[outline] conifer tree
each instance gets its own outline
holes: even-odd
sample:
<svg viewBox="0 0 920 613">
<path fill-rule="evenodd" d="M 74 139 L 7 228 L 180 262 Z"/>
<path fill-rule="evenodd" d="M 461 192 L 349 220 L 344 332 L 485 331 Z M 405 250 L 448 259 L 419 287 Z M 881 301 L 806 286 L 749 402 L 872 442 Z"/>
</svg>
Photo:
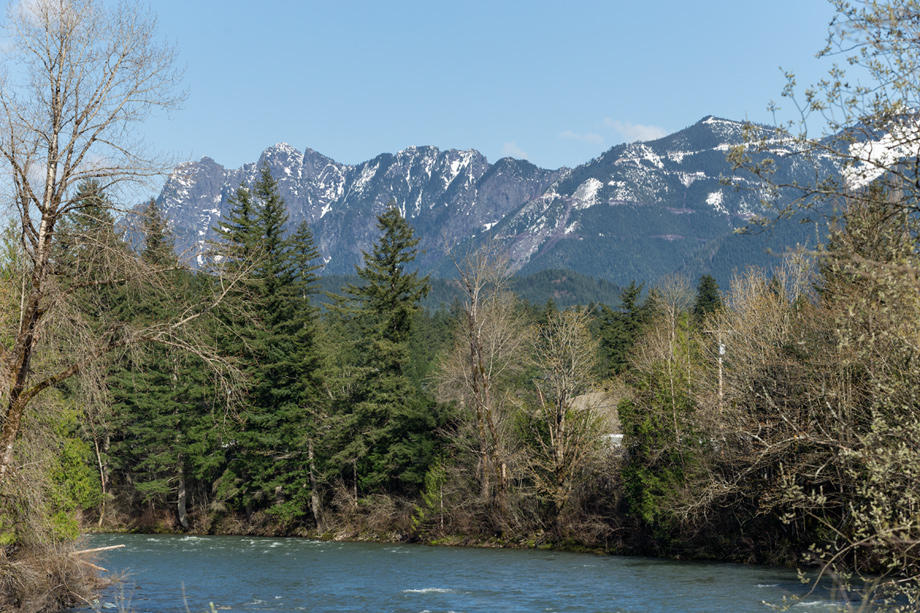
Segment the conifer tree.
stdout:
<svg viewBox="0 0 920 613">
<path fill-rule="evenodd" d="M 258 238 L 254 230 L 255 218 L 254 207 L 250 190 L 242 184 L 228 200 L 230 208 L 228 213 L 214 229 L 217 238 L 211 246 L 216 265 L 234 270 L 238 270 L 249 264 L 256 256 Z"/>
<path fill-rule="evenodd" d="M 228 199 L 229 210 L 214 229 L 217 238 L 210 245 L 211 262 L 214 267 L 240 276 L 240 280 L 220 306 L 215 322 L 218 345 L 222 354 L 237 364 L 244 378 L 234 389 L 228 390 L 233 399 L 245 409 L 249 404 L 248 390 L 254 361 L 252 352 L 251 329 L 257 322 L 253 306 L 255 287 L 251 272 L 260 249 L 256 225 L 257 214 L 250 189 L 242 183 Z M 237 420 L 227 420 L 222 426 L 223 447 L 226 451 L 224 469 L 213 485 L 216 498 L 236 509 L 245 504 L 241 486 L 245 476 L 239 457 L 243 451 L 239 432 L 244 426 Z"/>
<path fill-rule="evenodd" d="M 160 344 L 141 348 L 125 356 L 112 370 L 108 382 L 113 404 L 111 457 L 115 468 L 126 482 L 121 484 L 122 488 L 130 486 L 139 502 L 156 505 L 175 504 L 176 517 L 182 529 L 189 529 L 188 506 L 189 481 L 214 477 L 209 471 L 219 453 L 213 440 L 209 408 L 211 393 L 202 364 L 191 356 L 178 354 Z M 180 268 L 166 222 L 155 202 L 151 201 L 144 209 L 142 223 L 144 242 L 141 258 L 156 268 L 173 268 L 167 278 L 170 284 L 161 291 L 150 290 L 132 297 L 125 306 L 136 323 L 158 321 L 169 316 L 174 307 L 172 299 L 173 293 L 194 291 L 196 281 L 191 272 Z"/>
<path fill-rule="evenodd" d="M 125 314 L 131 309 L 124 285 L 105 282 L 122 274 L 115 263 L 121 263 L 133 256 L 125 243 L 117 237 L 111 209 L 113 205 L 97 180 L 87 180 L 78 185 L 74 207 L 61 221 L 57 229 L 58 238 L 53 259 L 55 276 L 72 292 L 72 311 L 69 315 L 84 328 L 84 334 L 100 337 L 110 334 L 109 324 L 114 319 L 123 321 L 131 317 Z M 82 385 L 87 381 L 69 381 L 60 386 L 67 400 L 80 408 L 84 435 L 92 439 L 96 457 L 94 462 L 102 495 L 100 502 L 100 519 L 104 513 L 110 478 L 110 467 L 108 449 L 111 409 L 104 401 L 105 376 L 87 386 Z M 108 356 L 97 366 L 100 373 L 115 362 L 114 356 Z M 86 402 L 87 395 L 97 402 Z M 88 394 L 84 388 L 94 388 Z"/>
<path fill-rule="evenodd" d="M 213 228 L 217 238 L 210 243 L 210 262 L 215 268 L 239 276 L 239 280 L 217 310 L 216 325 L 216 334 L 221 353 L 228 358 L 241 362 L 246 361 L 247 347 L 246 335 L 253 319 L 250 307 L 253 292 L 251 270 L 259 251 L 259 238 L 256 231 L 256 214 L 250 190 L 243 184 L 228 198 L 229 212 L 220 218 L 220 223 Z"/>
<path fill-rule="evenodd" d="M 173 238 L 168 228 L 167 222 L 155 200 L 151 199 L 143 210 L 142 226 L 144 239 L 144 248 L 141 256 L 152 264 L 162 266 L 174 266 L 178 264 L 175 254 Z"/>
<path fill-rule="evenodd" d="M 701 321 L 706 315 L 719 309 L 722 305 L 722 302 L 717 282 L 712 276 L 707 274 L 700 277 L 695 302 L 692 311 L 693 316 L 697 321 Z"/>
<path fill-rule="evenodd" d="M 650 299 L 640 301 L 644 285 L 633 282 L 622 291 L 620 298 L 621 302 L 619 309 L 615 310 L 603 305 L 601 309 L 599 328 L 601 350 L 609 373 L 616 375 L 622 373 L 627 366 L 629 353 L 640 335 L 642 328 L 648 321 L 651 315 Z"/>
<path fill-rule="evenodd" d="M 317 462 L 317 448 L 321 437 L 320 426 L 327 416 L 327 396 L 324 389 L 321 352 L 318 323 L 319 315 L 316 308 L 312 306 L 311 299 L 317 292 L 322 259 L 306 221 L 301 221 L 290 239 L 293 280 L 294 306 L 292 325 L 295 353 L 292 357 L 300 364 L 300 379 L 297 389 L 300 405 L 308 421 L 302 434 L 301 448 L 305 447 L 310 491 L 310 506 L 317 529 L 321 532 L 325 531 L 322 506 L 323 495 L 319 481 L 321 471 Z"/>
<path fill-rule="evenodd" d="M 433 455 L 436 438 L 434 432 L 439 420 L 435 406 L 412 385 L 409 376 L 409 344 L 414 316 L 429 289 L 429 279 L 408 270 L 416 258 L 418 240 L 398 209 L 392 206 L 378 218 L 377 228 L 382 232 L 371 253 L 364 253 L 364 265 L 356 270 L 363 283 L 346 287 L 351 313 L 359 328 L 357 376 L 339 419 L 339 443 L 333 460 L 346 480 L 357 479 L 356 488 L 364 492 L 414 493 L 422 484 L 427 467 Z"/>
<path fill-rule="evenodd" d="M 98 181 L 84 181 L 78 186 L 75 205 L 70 213 L 64 217 L 58 231 L 59 241 L 56 246 L 55 273 L 66 284 L 70 279 L 81 278 L 84 285 L 95 286 L 94 291 L 77 291 L 77 298 L 80 308 L 99 321 L 105 319 L 100 316 L 100 310 L 106 310 L 118 302 L 117 295 L 122 291 L 114 284 L 102 283 L 107 278 L 114 275 L 112 261 L 120 259 L 128 250 L 127 245 L 117 237 L 111 209 L 113 205 L 103 191 Z"/>
<path fill-rule="evenodd" d="M 307 299 L 318 291 L 319 271 L 322 267 L 320 254 L 315 244 L 313 235 L 306 221 L 302 221 L 297 227 L 291 238 L 291 255 L 294 278 L 294 282 L 298 287 L 300 296 L 306 305 Z"/>
<path fill-rule="evenodd" d="M 250 511 L 264 507 L 285 526 L 301 520 L 309 511 L 308 497 L 312 494 L 308 472 L 308 460 L 313 417 L 321 413 L 317 405 L 323 403 L 315 334 L 315 313 L 309 303 L 309 297 L 315 290 L 318 253 L 308 227 L 303 223 L 290 239 L 285 237 L 288 218 L 284 202 L 268 169 L 263 167 L 252 191 L 242 188 L 238 190 L 228 222 L 222 228 L 219 255 L 225 255 L 224 265 L 251 267 L 245 292 L 236 298 L 236 309 L 227 320 L 228 342 L 244 365 L 248 382 L 233 433 L 234 447 L 222 485 L 242 507 Z"/>
</svg>

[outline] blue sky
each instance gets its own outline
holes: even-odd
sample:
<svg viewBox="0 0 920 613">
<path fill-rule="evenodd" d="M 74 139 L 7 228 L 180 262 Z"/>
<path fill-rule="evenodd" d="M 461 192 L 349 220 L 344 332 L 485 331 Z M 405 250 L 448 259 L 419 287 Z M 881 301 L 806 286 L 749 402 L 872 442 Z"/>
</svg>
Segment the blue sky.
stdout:
<svg viewBox="0 0 920 613">
<path fill-rule="evenodd" d="M 147 144 L 179 161 L 208 155 L 230 168 L 255 159 L 266 146 L 284 140 L 300 149 L 310 147 L 343 162 L 353 163 L 413 145 L 480 149 L 492 162 L 505 155 L 525 157 L 542 167 L 580 164 L 617 143 L 678 130 L 709 114 L 737 119 L 770 120 L 765 106 L 778 97 L 784 82 L 779 66 L 802 74 L 800 82 L 815 81 L 823 70 L 813 55 L 822 45 L 832 10 L 824 0 L 720 1 L 540 2 L 323 2 L 159 0 L 152 4 L 162 37 L 176 45 L 188 95 L 183 107 L 145 125 Z"/>
</svg>

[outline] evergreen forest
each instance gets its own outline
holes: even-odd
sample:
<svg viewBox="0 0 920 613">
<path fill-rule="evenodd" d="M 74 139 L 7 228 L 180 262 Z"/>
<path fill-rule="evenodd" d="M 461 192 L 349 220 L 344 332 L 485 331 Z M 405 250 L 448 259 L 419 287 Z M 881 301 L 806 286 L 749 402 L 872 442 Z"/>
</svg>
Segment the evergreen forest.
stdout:
<svg viewBox="0 0 920 613">
<path fill-rule="evenodd" d="M 154 107 L 172 108 L 173 55 L 151 37 L 152 24 L 131 5 L 37 0 L 9 14 L 16 35 L 8 46 L 18 84 L 0 87 L 0 159 L 8 172 L 12 215 L 0 239 L 0 610 L 57 611 L 92 598 L 100 578 L 79 539 L 89 531 L 311 536 L 315 538 L 560 549 L 781 565 L 809 569 L 858 606 L 914 611 L 920 608 L 920 196 L 918 141 L 920 7 L 915 0 L 833 3 L 836 13 L 823 54 L 839 54 L 873 80 L 870 88 L 837 67 L 811 89 L 799 90 L 791 73 L 784 93 L 803 118 L 769 132 L 748 124 L 745 144 L 724 153 L 778 218 L 832 212 L 826 241 L 808 251 L 791 249 L 772 270 L 744 269 L 721 289 L 713 277 L 638 279 L 620 289 L 562 270 L 515 278 L 505 254 L 488 248 L 456 256 L 456 277 L 436 281 L 417 268 L 419 237 L 394 202 L 376 209 L 375 239 L 351 277 L 322 277 L 323 258 L 306 223 L 292 224 L 277 184 L 267 168 L 231 195 L 199 268 L 189 268 L 176 253 L 169 221 L 154 200 L 139 208 L 118 200 L 120 183 L 156 173 L 126 135 Z M 835 159 L 842 172 L 801 184 L 779 175 L 771 157 L 778 134 L 804 159 Z M 810 137 L 808 119 L 818 115 L 830 136 Z M 879 134 L 898 145 L 874 158 Z"/>
<path fill-rule="evenodd" d="M 81 284 L 72 288 L 88 334 L 111 335 L 113 325 L 151 331 L 151 323 L 180 319 L 191 304 L 221 298 L 195 324 L 196 344 L 146 339 L 109 353 L 98 367 L 58 383 L 41 398 L 23 453 L 48 458 L 33 496 L 50 523 L 46 530 L 34 527 L 34 507 L 3 513 L 2 540 L 11 545 L 34 537 L 69 540 L 90 526 L 103 530 L 317 536 L 323 538 L 556 547 L 775 564 L 821 563 L 849 573 L 898 576 L 913 564 L 914 424 L 910 416 L 915 296 L 901 281 L 916 265 L 906 217 L 884 218 L 854 203 L 821 256 L 791 256 L 771 275 L 749 270 L 726 293 L 707 275 L 694 286 L 676 276 L 649 289 L 635 282 L 622 290 L 616 303 L 558 307 L 552 301 L 534 305 L 514 295 L 504 261 L 491 253 L 474 253 L 462 263 L 451 305 L 432 310 L 421 307 L 433 283 L 411 267 L 418 238 L 393 206 L 377 217 L 378 239 L 351 282 L 319 296 L 321 259 L 306 223 L 290 228 L 276 183 L 264 168 L 254 189 L 239 188 L 213 242 L 210 268 L 194 271 L 177 261 L 166 221 L 153 201 L 139 215 L 142 244 L 133 247 L 120 238 L 98 182 L 80 185 L 81 208 L 62 222 L 55 266 L 87 280 L 108 275 L 113 251 L 162 272 L 162 285 Z M 6 232 L 2 275 L 19 278 L 17 246 Z"/>
</svg>

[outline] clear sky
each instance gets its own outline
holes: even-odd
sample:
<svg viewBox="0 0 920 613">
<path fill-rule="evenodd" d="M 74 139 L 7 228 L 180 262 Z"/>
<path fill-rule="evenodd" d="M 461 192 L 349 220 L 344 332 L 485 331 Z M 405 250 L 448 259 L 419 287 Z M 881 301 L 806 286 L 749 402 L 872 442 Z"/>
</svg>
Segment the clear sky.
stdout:
<svg viewBox="0 0 920 613">
<path fill-rule="evenodd" d="M 814 54 L 821 47 L 832 11 L 824 0 L 640 1 L 403 1 L 157 0 L 150 5 L 158 20 L 159 35 L 176 46 L 188 96 L 181 109 L 145 125 L 147 143 L 175 160 L 196 159 L 206 155 L 231 168 L 255 159 L 266 146 L 283 140 L 300 149 L 310 147 L 343 162 L 353 163 L 413 145 L 480 149 L 492 162 L 505 155 L 524 157 L 545 168 L 579 164 L 620 142 L 651 137 L 681 129 L 710 114 L 736 119 L 769 120 L 766 105 L 778 97 L 784 82 L 779 66 L 801 73 L 803 83 L 821 76 Z"/>
</svg>

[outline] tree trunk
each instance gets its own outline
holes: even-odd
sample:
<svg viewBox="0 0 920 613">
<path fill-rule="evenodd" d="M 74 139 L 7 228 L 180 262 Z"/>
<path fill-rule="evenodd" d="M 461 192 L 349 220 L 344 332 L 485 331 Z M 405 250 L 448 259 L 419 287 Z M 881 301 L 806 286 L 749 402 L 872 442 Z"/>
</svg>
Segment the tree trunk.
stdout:
<svg viewBox="0 0 920 613">
<path fill-rule="evenodd" d="M 36 340 L 35 332 L 42 314 L 41 304 L 43 295 L 50 246 L 55 220 L 48 220 L 47 215 L 43 214 L 38 237 L 38 244 L 28 297 L 24 304 L 25 308 L 20 314 L 20 326 L 15 343 L 12 349 L 11 362 L 7 380 L 8 400 L 2 428 L 0 432 L 0 486 L 4 483 L 13 460 L 13 450 L 15 441 L 18 435 L 23 414 L 33 392 L 27 391 L 26 385 L 31 369 L 31 360 Z"/>
<path fill-rule="evenodd" d="M 487 450 L 483 447 L 480 453 L 479 464 L 478 469 L 480 481 L 480 497 L 482 501 L 488 502 L 491 498 L 491 485 L 490 476 L 491 470 L 489 460 L 489 456 Z"/>
<path fill-rule="evenodd" d="M 186 484 L 183 473 L 180 469 L 179 476 L 177 508 L 177 515 L 180 524 L 184 530 L 189 530 L 189 525 L 187 509 L 187 495 Z"/>
<path fill-rule="evenodd" d="M 4 483 L 10 466 L 12 465 L 14 444 L 16 438 L 19 430 L 24 405 L 17 402 L 10 402 L 7 409 L 6 417 L 4 421 L 2 430 L 0 430 L 0 450 L 2 450 L 2 454 L 0 454 L 0 484 Z"/>
<path fill-rule="evenodd" d="M 316 478 L 315 458 L 312 438 L 308 442 L 309 477 L 310 481 L 311 493 L 310 501 L 311 505 L 311 509 L 317 529 L 318 533 L 325 533 L 327 530 L 323 516 L 322 503 L 318 490 Z"/>
<path fill-rule="evenodd" d="M 99 516 L 97 524 L 97 527 L 102 527 L 104 521 L 107 492 L 107 477 L 98 440 L 94 431 L 93 442 L 97 461 L 100 475 L 101 499 L 99 510 Z"/>
</svg>

